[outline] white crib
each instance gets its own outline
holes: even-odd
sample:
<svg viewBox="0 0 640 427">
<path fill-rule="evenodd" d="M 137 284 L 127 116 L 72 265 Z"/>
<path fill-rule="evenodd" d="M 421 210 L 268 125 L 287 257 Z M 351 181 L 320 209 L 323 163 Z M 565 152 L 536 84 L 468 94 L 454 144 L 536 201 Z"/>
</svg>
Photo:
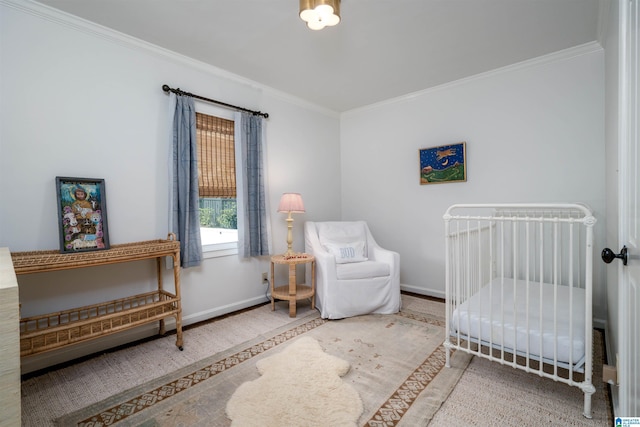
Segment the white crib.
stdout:
<svg viewBox="0 0 640 427">
<path fill-rule="evenodd" d="M 580 388 L 584 393 L 584 416 L 591 419 L 591 396 L 595 391 L 592 381 L 592 298 L 593 228 L 596 221 L 589 208 L 580 204 L 466 204 L 452 205 L 444 214 L 446 249 L 446 326 L 448 333 L 445 342 L 448 367 L 451 350 L 459 350 Z"/>
</svg>

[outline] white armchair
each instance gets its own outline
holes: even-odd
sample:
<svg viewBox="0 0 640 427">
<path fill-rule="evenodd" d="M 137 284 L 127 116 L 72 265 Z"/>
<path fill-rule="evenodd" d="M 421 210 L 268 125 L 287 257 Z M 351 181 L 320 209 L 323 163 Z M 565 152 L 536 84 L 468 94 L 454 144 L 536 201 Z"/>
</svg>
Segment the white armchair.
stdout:
<svg viewBox="0 0 640 427">
<path fill-rule="evenodd" d="M 399 254 L 382 248 L 377 244 L 365 221 L 341 222 L 313 222 L 307 221 L 304 226 L 305 234 L 305 251 L 316 258 L 316 305 L 320 311 L 322 318 L 337 319 L 371 313 L 389 314 L 398 312 L 400 308 Z M 311 283 L 310 274 L 307 268 L 307 283 Z"/>
</svg>

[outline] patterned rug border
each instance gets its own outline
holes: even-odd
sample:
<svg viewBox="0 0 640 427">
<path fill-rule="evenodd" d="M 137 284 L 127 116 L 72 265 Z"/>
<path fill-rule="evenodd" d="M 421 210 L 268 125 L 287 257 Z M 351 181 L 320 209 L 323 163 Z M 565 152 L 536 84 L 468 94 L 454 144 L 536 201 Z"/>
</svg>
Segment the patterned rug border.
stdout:
<svg viewBox="0 0 640 427">
<path fill-rule="evenodd" d="M 120 422 L 224 372 L 320 326 L 331 321 L 320 318 L 319 313 L 315 312 L 278 328 L 267 335 L 262 335 L 185 367 L 159 378 L 118 394 L 120 402 L 112 402 L 115 396 L 56 419 L 56 425 L 65 426 L 73 425 L 79 427 L 111 426 Z M 399 386 L 364 425 L 375 427 L 392 427 L 397 425 L 420 394 L 426 388 L 442 369 L 445 363 L 445 349 L 441 343 Z M 443 328 L 446 322 L 435 315 L 404 309 L 394 315 Z M 94 413 L 83 417 L 83 413 Z"/>
<path fill-rule="evenodd" d="M 400 422 L 407 411 L 413 404 L 421 392 L 426 389 L 431 382 L 444 367 L 446 361 L 445 357 L 446 349 L 441 345 L 436 348 L 414 372 L 410 374 L 402 384 L 364 425 L 374 427 L 390 427 L 395 426 Z"/>
</svg>

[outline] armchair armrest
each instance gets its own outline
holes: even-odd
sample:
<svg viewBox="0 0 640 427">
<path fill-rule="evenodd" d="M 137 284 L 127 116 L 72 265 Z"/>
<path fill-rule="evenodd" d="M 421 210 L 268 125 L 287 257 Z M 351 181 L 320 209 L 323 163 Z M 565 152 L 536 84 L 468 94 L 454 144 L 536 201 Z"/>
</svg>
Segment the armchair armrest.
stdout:
<svg viewBox="0 0 640 427">
<path fill-rule="evenodd" d="M 310 254 L 314 255 L 316 259 L 316 268 L 319 274 L 321 270 L 330 277 L 336 277 L 336 261 L 334 255 L 327 251 L 322 247 L 317 239 L 315 242 L 309 241 L 314 239 L 307 239 L 305 247 L 305 251 Z"/>
<path fill-rule="evenodd" d="M 368 248 L 369 254 L 369 260 L 377 261 L 389 264 L 393 266 L 393 268 L 398 268 L 399 260 L 399 253 L 389 250 L 388 250 L 376 245 L 373 245 Z"/>
<path fill-rule="evenodd" d="M 307 230 L 308 227 L 315 227 L 315 225 L 308 222 L 305 225 L 305 252 L 313 255 L 316 260 L 316 283 L 327 282 L 331 278 L 335 279 L 337 275 L 335 257 L 329 252 L 324 249 L 321 244 L 315 231 Z M 307 276 L 307 282 L 310 283 L 310 274 L 308 271 Z M 322 286 L 317 286 L 318 289 L 326 288 Z"/>
<path fill-rule="evenodd" d="M 313 247 L 313 254 L 316 259 L 316 268 L 318 269 L 322 268 L 326 273 L 331 275 L 336 276 L 336 261 L 334 255 L 329 252 L 325 250 L 321 247 Z"/>
</svg>

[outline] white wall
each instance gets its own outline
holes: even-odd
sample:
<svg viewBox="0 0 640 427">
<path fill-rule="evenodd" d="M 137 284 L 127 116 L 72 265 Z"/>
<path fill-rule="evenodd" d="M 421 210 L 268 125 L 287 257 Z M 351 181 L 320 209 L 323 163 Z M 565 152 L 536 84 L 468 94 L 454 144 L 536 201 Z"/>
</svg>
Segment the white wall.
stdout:
<svg viewBox="0 0 640 427">
<path fill-rule="evenodd" d="M 400 253 L 403 289 L 443 297 L 444 288 L 444 225 L 442 216 L 449 205 L 456 203 L 523 202 L 584 202 L 591 206 L 599 222 L 596 229 L 596 253 L 602 247 L 605 222 L 604 147 L 604 53 L 598 44 L 592 44 L 535 60 L 344 114 L 341 119 L 342 195 L 343 219 L 366 219 L 379 243 Z M 419 185 L 419 149 L 462 142 L 467 144 L 467 182 L 432 185 Z M 604 273 L 596 258 L 595 291 L 596 317 L 606 319 Z"/>
<path fill-rule="evenodd" d="M 274 249 L 276 253 L 286 250 L 286 227 L 283 215 L 275 212 L 281 193 L 290 191 L 301 192 L 309 213 L 296 216 L 294 250 L 303 250 L 302 225 L 305 219 L 340 218 L 340 173 L 326 174 L 326 170 L 339 171 L 339 116 L 236 76 L 30 2 L 0 3 L 0 89 L 2 96 L 0 102 L 0 245 L 12 251 L 58 249 L 55 176 L 105 178 L 109 233 L 112 244 L 159 239 L 167 236 L 167 155 L 169 151 L 169 97 L 160 89 L 163 84 L 271 114 L 266 122 L 269 193 Z M 40 314 L 145 292 L 156 286 L 152 261 L 19 277 L 23 316 Z M 236 256 L 206 259 L 201 267 L 182 270 L 182 285 L 184 325 L 265 301 L 266 286 L 262 284 L 261 273 L 269 271 L 268 257 L 241 260 Z M 140 337 L 126 334 L 23 360 L 23 373 Z M 172 274 L 167 270 L 164 283 L 172 284 Z M 135 330 L 140 335 L 151 335 L 152 329 Z"/>
</svg>

